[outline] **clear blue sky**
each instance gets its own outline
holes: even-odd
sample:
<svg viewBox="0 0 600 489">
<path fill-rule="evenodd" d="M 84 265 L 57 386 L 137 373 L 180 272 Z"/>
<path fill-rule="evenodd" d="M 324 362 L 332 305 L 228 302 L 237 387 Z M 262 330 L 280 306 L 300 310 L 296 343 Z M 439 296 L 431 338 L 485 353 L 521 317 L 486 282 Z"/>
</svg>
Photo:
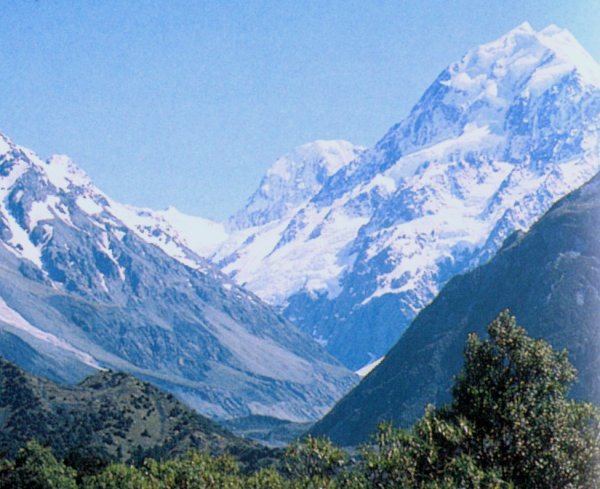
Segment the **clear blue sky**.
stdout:
<svg viewBox="0 0 600 489">
<path fill-rule="evenodd" d="M 0 0 L 0 91 L 0 130 L 44 157 L 61 152 L 74 158 L 103 190 L 120 201 L 157 208 L 172 204 L 187 212 L 221 220 L 239 207 L 256 187 L 264 170 L 279 156 L 298 145 L 316 139 L 341 138 L 371 146 L 394 123 L 402 119 L 439 72 L 473 46 L 492 40 L 526 20 L 539 30 L 551 22 L 570 29 L 595 58 L 600 60 L 600 0 L 518 1 L 415 0 L 411 1 L 216 0 L 212 1 Z"/>
</svg>

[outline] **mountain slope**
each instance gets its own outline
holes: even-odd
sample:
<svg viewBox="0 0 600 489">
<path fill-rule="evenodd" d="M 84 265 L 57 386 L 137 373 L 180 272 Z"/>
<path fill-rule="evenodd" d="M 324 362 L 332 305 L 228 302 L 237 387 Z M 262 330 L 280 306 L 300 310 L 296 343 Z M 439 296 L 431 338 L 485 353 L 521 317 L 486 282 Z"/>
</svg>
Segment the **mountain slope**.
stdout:
<svg viewBox="0 0 600 489">
<path fill-rule="evenodd" d="M 262 451 L 265 457 L 266 452 L 253 444 L 236 437 L 213 422 L 192 411 L 174 398 L 148 384 L 122 373 L 99 372 L 75 386 L 61 386 L 43 378 L 30 375 L 0 357 L 0 451 L 12 455 L 32 438 L 50 447 L 59 458 L 74 450 L 97 451 L 124 462 L 134 456 L 141 457 L 145 453 L 168 455 L 181 454 L 192 448 L 217 453 L 225 451 L 258 455 Z"/>
<path fill-rule="evenodd" d="M 110 201 L 113 213 L 131 229 L 135 230 L 145 240 L 157 246 L 174 258 L 189 266 L 203 268 L 207 262 L 202 258 L 209 255 L 226 239 L 228 235 L 224 224 L 200 217 L 184 214 L 172 206 L 160 211 L 124 205 Z"/>
<path fill-rule="evenodd" d="M 525 23 L 499 39 L 472 50 L 441 73 L 404 120 L 393 127 L 373 148 L 365 151 L 326 180 L 318 193 L 287 219 L 271 221 L 268 225 L 234 234 L 212 257 L 226 273 L 267 301 L 284 309 L 287 316 L 324 344 L 330 352 L 354 370 L 382 356 L 416 315 L 451 277 L 487 261 L 514 230 L 527 230 L 553 203 L 591 178 L 600 169 L 600 67 L 567 31 L 551 26 L 537 33 Z"/>
<path fill-rule="evenodd" d="M 378 422 L 388 419 L 407 426 L 421 415 L 427 403 L 441 404 L 449 400 L 452 377 L 460 371 L 463 360 L 462 353 L 468 333 L 474 331 L 485 336 L 485 327 L 502 309 L 509 308 L 531 336 L 545 339 L 558 349 L 567 348 L 571 360 L 579 372 L 579 380 L 572 390 L 572 395 L 600 404 L 600 379 L 598 375 L 598 362 L 600 358 L 600 332 L 598 325 L 600 310 L 600 176 L 596 176 L 592 181 L 560 201 L 526 234 L 518 233 L 509 238 L 496 256 L 487 264 L 451 280 L 432 303 L 421 312 L 381 363 L 322 420 L 314 428 L 314 433 L 327 435 L 337 442 L 350 445 L 365 441 Z"/>
<path fill-rule="evenodd" d="M 34 153 L 0 137 L 0 330 L 3 336 L 0 353 L 13 361 L 59 381 L 76 381 L 100 366 L 127 371 L 171 391 L 204 414 L 223 418 L 261 413 L 302 422 L 319 417 L 353 383 L 355 377 L 300 331 L 252 294 L 242 290 L 189 248 L 181 239 L 151 215 L 117 204 L 93 186 L 85 174 L 64 156 L 42 161 Z"/>
</svg>

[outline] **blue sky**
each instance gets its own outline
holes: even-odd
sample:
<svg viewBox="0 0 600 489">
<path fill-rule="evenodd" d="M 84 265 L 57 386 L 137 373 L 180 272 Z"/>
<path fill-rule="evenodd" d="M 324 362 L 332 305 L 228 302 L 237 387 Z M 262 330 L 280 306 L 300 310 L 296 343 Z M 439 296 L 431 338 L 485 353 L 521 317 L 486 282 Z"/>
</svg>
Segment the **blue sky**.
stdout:
<svg viewBox="0 0 600 489">
<path fill-rule="evenodd" d="M 21 0 L 2 3 L 0 38 L 1 53 L 0 131 L 44 157 L 56 152 L 70 155 L 106 193 L 123 202 L 157 208 L 172 204 L 186 212 L 222 220 L 239 207 L 256 187 L 264 171 L 278 157 L 298 145 L 316 139 L 341 138 L 371 146 L 394 123 L 401 120 L 438 73 L 472 47 L 494 39 L 527 19 L 538 30 L 552 22 L 569 29 L 596 59 L 600 60 L 600 1 L 513 1 L 418 0 L 410 1 L 258 1 L 97 1 Z"/>
</svg>

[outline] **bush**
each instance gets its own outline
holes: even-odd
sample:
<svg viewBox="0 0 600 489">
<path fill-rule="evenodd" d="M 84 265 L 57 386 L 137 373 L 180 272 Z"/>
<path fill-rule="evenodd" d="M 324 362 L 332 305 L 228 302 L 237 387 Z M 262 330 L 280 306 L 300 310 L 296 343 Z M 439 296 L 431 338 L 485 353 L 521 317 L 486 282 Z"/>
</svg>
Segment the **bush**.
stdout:
<svg viewBox="0 0 600 489">
<path fill-rule="evenodd" d="M 68 459 L 82 474 L 91 473 L 80 485 L 86 489 L 222 489 L 382 489 L 391 488 L 418 489 L 512 489 L 516 488 L 549 489 L 590 489 L 600 486 L 599 413 L 592 405 L 567 399 L 568 389 L 577 376 L 565 352 L 557 352 L 546 342 L 530 338 L 509 313 L 504 312 L 488 326 L 488 339 L 483 340 L 472 334 L 467 341 L 464 368 L 455 380 L 452 403 L 442 408 L 427 407 L 424 415 L 409 431 L 383 423 L 375 434 L 373 445 L 361 448 L 359 460 L 355 461 L 328 440 L 310 437 L 293 443 L 288 447 L 281 462 L 281 473 L 273 467 L 262 469 L 250 475 L 242 474 L 236 460 L 230 455 L 214 456 L 194 452 L 182 457 L 166 461 L 147 460 L 138 468 L 115 464 L 101 469 L 106 460 L 93 450 L 88 456 L 71 454 Z M 0 460 L 0 489 L 71 489 L 76 487 L 74 471 L 56 460 L 50 451 L 33 442 L 20 451 L 14 462 Z"/>
<path fill-rule="evenodd" d="M 27 443 L 24 448 L 20 449 L 14 463 L 6 462 L 0 465 L 0 488 L 5 489 L 76 489 L 77 485 L 75 480 L 76 472 L 57 460 L 49 449 L 41 446 L 35 440 Z"/>
<path fill-rule="evenodd" d="M 309 480 L 315 478 L 324 479 L 328 479 L 333 477 L 340 472 L 347 462 L 347 456 L 345 452 L 339 448 L 335 446 L 328 440 L 324 438 L 315 438 L 310 435 L 303 440 L 294 442 L 287 448 L 284 457 L 284 467 L 287 474 L 293 479 Z"/>
<path fill-rule="evenodd" d="M 568 388 L 575 379 L 576 374 L 564 351 L 557 352 L 546 342 L 528 337 L 524 329 L 516 325 L 515 319 L 506 311 L 488 326 L 489 339 L 483 341 L 474 334 L 469 337 L 465 352 L 465 365 L 455 382 L 452 404 L 439 410 L 429 406 L 424 416 L 408 431 L 395 429 L 389 425 L 380 426 L 376 439 L 376 448 L 364 450 L 364 471 L 372 488 L 396 487 L 419 488 L 424 487 L 507 488 L 512 487 L 535 488 L 582 488 L 600 487 L 598 436 L 600 432 L 598 410 L 591 405 L 567 399 Z"/>
<path fill-rule="evenodd" d="M 568 390 L 576 378 L 576 371 L 570 363 L 566 351 L 556 352 L 546 341 L 529 338 L 524 329 L 517 326 L 515 318 L 506 311 L 488 326 L 489 339 L 483 341 L 473 334 L 469 337 L 465 354 L 465 365 L 455 384 L 451 410 L 454 416 L 465 416 L 472 430 L 464 448 L 475 455 L 482 467 L 495 470 L 518 487 L 564 488 L 569 487 L 596 487 L 600 486 L 598 434 L 599 422 L 598 410 L 591 405 L 567 399 Z"/>
</svg>

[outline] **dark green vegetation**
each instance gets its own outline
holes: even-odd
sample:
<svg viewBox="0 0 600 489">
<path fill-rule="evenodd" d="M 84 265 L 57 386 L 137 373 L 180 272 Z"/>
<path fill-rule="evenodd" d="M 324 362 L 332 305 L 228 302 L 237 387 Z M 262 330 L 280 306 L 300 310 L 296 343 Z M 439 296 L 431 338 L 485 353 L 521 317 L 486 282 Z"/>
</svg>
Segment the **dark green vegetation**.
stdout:
<svg viewBox="0 0 600 489">
<path fill-rule="evenodd" d="M 124 373 L 99 372 L 75 386 L 61 386 L 45 379 L 28 374 L 12 364 L 0 358 L 0 452 L 12 457 L 30 440 L 34 439 L 49 447 L 57 457 L 71 459 L 77 463 L 87 460 L 122 461 L 137 461 L 149 456 L 170 457 L 195 449 L 207 451 L 214 454 L 228 452 L 235 454 L 244 462 L 253 465 L 261 459 L 272 456 L 270 450 L 236 437 L 213 422 L 189 409 L 171 395 Z"/>
<path fill-rule="evenodd" d="M 250 472 L 242 472 L 232 455 L 213 456 L 194 452 L 166 461 L 148 459 L 138 466 L 118 464 L 94 466 L 58 461 L 51 451 L 32 441 L 18 452 L 16 459 L 0 462 L 0 489 L 74 488 L 101 489 L 115 488 L 156 489 L 197 488 L 268 488 L 275 489 L 326 488 L 331 489 L 404 488 L 408 489 L 497 488 L 589 489 L 600 485 L 600 412 L 590 404 L 567 399 L 567 392 L 576 375 L 565 351 L 557 352 L 545 341 L 531 339 L 508 313 L 504 312 L 488 326 L 489 339 L 481 340 L 475 333 L 469 336 L 465 352 L 465 364 L 454 385 L 452 402 L 441 408 L 428 407 L 423 417 L 409 430 L 398 429 L 386 424 L 380 425 L 372 446 L 364 446 L 355 458 L 323 439 L 308 437 L 304 441 L 291 444 L 278 464 Z"/>
<path fill-rule="evenodd" d="M 407 427 L 419 417 L 429 402 L 438 406 L 450 401 L 453 378 L 461 369 L 463 345 L 470 332 L 485 333 L 483 325 L 488 324 L 499 312 L 508 307 L 532 336 L 546 339 L 557 349 L 568 348 L 570 358 L 578 371 L 578 380 L 571 392 L 572 397 L 600 404 L 600 379 L 598 373 L 600 354 L 600 330 L 598 323 L 600 312 L 600 177 L 596 177 L 587 184 L 560 201 L 526 234 L 514 234 L 504 245 L 502 249 L 489 263 L 450 281 L 431 304 L 422 311 L 382 363 L 339 403 L 313 430 L 314 435 L 326 435 L 336 442 L 345 445 L 353 445 L 366 441 L 379 422 L 389 420 Z"/>
<path fill-rule="evenodd" d="M 305 434 L 313 425 L 313 423 L 299 423 L 266 416 L 258 416 L 254 415 L 241 418 L 237 418 L 223 421 L 223 425 L 237 435 L 248 439 L 255 440 L 270 446 L 279 447 L 284 446 Z"/>
</svg>

